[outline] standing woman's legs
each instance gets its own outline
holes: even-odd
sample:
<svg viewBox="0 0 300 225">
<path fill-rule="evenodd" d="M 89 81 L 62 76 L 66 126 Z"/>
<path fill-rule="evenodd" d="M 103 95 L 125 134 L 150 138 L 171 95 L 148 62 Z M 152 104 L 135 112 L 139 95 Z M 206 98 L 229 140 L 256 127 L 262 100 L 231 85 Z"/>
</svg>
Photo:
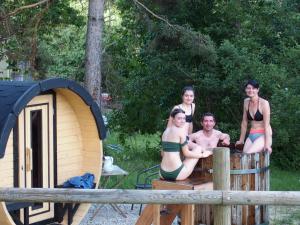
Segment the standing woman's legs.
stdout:
<svg viewBox="0 0 300 225">
<path fill-rule="evenodd" d="M 244 153 L 247 153 L 248 152 L 250 147 L 251 147 L 252 143 L 251 139 L 248 137 L 245 142 L 243 150 Z"/>
<path fill-rule="evenodd" d="M 244 146 L 243 152 L 247 154 L 255 153 L 263 151 L 264 146 L 265 142 L 264 138 L 265 139 L 264 135 L 263 134 L 262 136 L 261 136 L 254 140 L 254 142 L 251 141 L 249 137 L 247 139 Z"/>
</svg>

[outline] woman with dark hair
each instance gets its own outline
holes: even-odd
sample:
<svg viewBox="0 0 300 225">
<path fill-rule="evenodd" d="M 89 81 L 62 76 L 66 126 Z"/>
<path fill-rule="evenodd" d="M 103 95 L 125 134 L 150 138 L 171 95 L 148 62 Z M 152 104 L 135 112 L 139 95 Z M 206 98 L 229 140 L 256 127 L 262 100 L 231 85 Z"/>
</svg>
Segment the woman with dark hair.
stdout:
<svg viewBox="0 0 300 225">
<path fill-rule="evenodd" d="M 163 179 L 170 180 L 183 180 L 187 178 L 192 172 L 199 158 L 203 158 L 203 151 L 202 147 L 198 146 L 189 151 L 188 144 L 185 127 L 186 121 L 186 116 L 184 111 L 179 108 L 175 108 L 170 115 L 170 121 L 171 125 L 167 127 L 162 136 L 162 149 L 163 147 L 162 161 L 160 167 L 160 175 Z M 181 150 L 185 158 L 182 162 L 180 154 Z M 207 154 L 213 154 L 209 153 L 207 150 Z"/>
<path fill-rule="evenodd" d="M 270 106 L 268 101 L 260 97 L 259 96 L 259 85 L 257 81 L 253 80 L 249 80 L 245 86 L 245 91 L 248 98 L 244 99 L 243 113 L 243 117 L 241 125 L 241 132 L 240 136 L 239 141 L 236 142 L 236 145 L 243 144 L 246 135 L 248 120 L 251 124 L 251 128 L 247 139 L 244 145 L 243 152 L 248 154 L 253 153 L 264 151 L 272 152 L 271 144 L 272 146 L 272 130 L 270 124 Z"/>
<path fill-rule="evenodd" d="M 195 110 L 195 104 L 193 103 L 195 95 L 194 97 L 194 93 L 195 94 L 194 90 L 192 86 L 187 86 L 183 88 L 182 93 L 182 103 L 173 107 L 173 110 L 177 108 L 182 109 L 185 113 L 186 117 L 186 121 L 184 127 L 184 128 L 186 131 L 186 135 L 191 134 L 193 131 L 193 117 Z M 170 116 L 169 118 L 167 127 L 169 127 L 172 125 L 171 118 Z"/>
</svg>

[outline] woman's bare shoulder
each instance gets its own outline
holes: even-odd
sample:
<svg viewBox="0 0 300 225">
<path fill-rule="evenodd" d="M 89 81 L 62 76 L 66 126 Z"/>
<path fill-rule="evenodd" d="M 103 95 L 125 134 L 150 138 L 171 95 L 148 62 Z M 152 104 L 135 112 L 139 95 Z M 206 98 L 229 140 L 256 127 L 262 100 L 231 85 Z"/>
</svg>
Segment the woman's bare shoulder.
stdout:
<svg viewBox="0 0 300 225">
<path fill-rule="evenodd" d="M 261 97 L 259 97 L 259 100 L 263 103 L 267 103 L 268 104 L 269 103 L 268 100 L 265 99 Z"/>
<path fill-rule="evenodd" d="M 244 107 L 245 107 L 249 105 L 250 98 L 245 98 L 244 101 L 244 105 L 243 103 Z"/>
<path fill-rule="evenodd" d="M 250 98 L 248 97 L 244 99 L 244 103 L 248 103 L 250 100 Z"/>
<path fill-rule="evenodd" d="M 186 137 L 186 133 L 185 129 L 177 127 L 174 127 L 174 133 L 175 131 L 177 135 L 181 138 Z"/>
<path fill-rule="evenodd" d="M 173 110 L 176 109 L 181 108 L 181 104 L 177 104 L 179 105 L 175 105 L 173 108 Z"/>
<path fill-rule="evenodd" d="M 263 108 L 268 107 L 269 108 L 270 107 L 269 102 L 268 100 L 261 98 L 260 99 L 260 104 Z"/>
</svg>

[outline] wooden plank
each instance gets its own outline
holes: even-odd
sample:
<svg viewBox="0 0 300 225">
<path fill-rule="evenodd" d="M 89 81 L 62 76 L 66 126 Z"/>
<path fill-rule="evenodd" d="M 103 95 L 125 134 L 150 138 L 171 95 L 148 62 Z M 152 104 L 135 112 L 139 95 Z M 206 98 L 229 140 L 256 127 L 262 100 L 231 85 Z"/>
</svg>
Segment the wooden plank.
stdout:
<svg viewBox="0 0 300 225">
<path fill-rule="evenodd" d="M 72 164 L 72 162 L 80 162 L 84 159 L 82 159 L 82 155 L 80 153 L 79 155 L 75 155 L 67 157 L 60 157 L 58 158 L 59 166 L 63 166 L 64 167 L 69 165 L 67 164 Z"/>
<path fill-rule="evenodd" d="M 77 131 L 75 132 L 80 132 L 80 126 L 77 122 L 77 121 L 71 124 L 70 123 L 72 122 L 66 123 L 65 123 L 58 121 L 57 124 L 57 129 L 58 133 L 60 133 L 64 131 L 66 132 L 73 131 L 71 132 Z"/>
<path fill-rule="evenodd" d="M 63 152 L 68 152 L 68 151 L 72 152 L 76 151 L 80 152 L 82 149 L 82 147 L 80 143 L 78 143 L 78 146 L 74 147 L 74 145 L 64 144 L 59 144 L 58 147 L 58 153 Z"/>
<path fill-rule="evenodd" d="M 152 207 L 153 221 L 153 225 L 160 225 L 160 213 L 161 205 L 159 204 L 153 204 Z"/>
<path fill-rule="evenodd" d="M 182 208 L 180 215 L 181 213 L 181 224 L 184 225 L 193 225 L 194 223 L 194 205 L 192 204 L 186 204 L 188 205 L 183 205 Z"/>
<path fill-rule="evenodd" d="M 249 205 L 248 208 L 248 225 L 252 225 L 255 224 L 255 205 Z M 257 153 L 255 154 L 248 154 L 248 160 L 249 168 L 251 169 L 255 169 L 255 157 Z M 249 190 L 255 190 L 255 174 L 249 174 Z"/>
<path fill-rule="evenodd" d="M 9 161 L 1 162 L 0 167 L 1 175 L 3 176 L 0 176 L 0 177 L 4 176 L 2 177 L 5 178 L 7 174 L 4 173 L 4 171 L 7 172 L 13 171 L 13 164 L 12 160 Z"/>
<path fill-rule="evenodd" d="M 98 150 L 99 151 L 97 152 L 102 151 L 102 149 L 99 144 L 99 138 L 98 141 L 95 137 L 94 141 L 88 142 L 87 143 L 84 139 L 82 145 L 83 152 L 84 151 L 86 152 L 93 151 L 91 152 L 96 151 Z"/>
<path fill-rule="evenodd" d="M 0 180 L 0 184 L 6 185 L 8 184 L 12 184 L 13 187 L 13 180 L 9 179 L 10 180 L 6 180 L 12 175 L 13 171 L 13 138 L 12 131 L 11 131 L 8 139 L 5 151 L 5 155 L 4 156 L 0 161 L 0 168 L 1 174 L 0 178 L 3 178 L 1 179 Z"/>
<path fill-rule="evenodd" d="M 59 144 L 57 145 L 65 144 L 69 144 L 74 147 L 76 148 L 76 145 L 77 147 L 79 142 L 80 144 L 80 140 L 79 136 L 75 135 L 68 135 L 70 136 L 66 136 L 63 138 L 58 138 L 57 143 Z"/>
<path fill-rule="evenodd" d="M 63 159 L 71 157 L 80 157 L 84 154 L 79 150 L 81 149 L 77 150 L 75 148 L 75 151 L 71 152 L 73 151 L 67 151 L 65 148 L 64 150 L 66 151 L 61 151 L 57 154 L 59 155 L 58 157 L 59 159 Z"/>
<path fill-rule="evenodd" d="M 75 112 L 73 111 L 68 113 L 67 112 L 63 112 L 63 114 L 61 115 L 57 114 L 59 115 L 56 115 L 60 117 L 56 120 L 60 122 L 59 126 L 60 125 L 64 125 L 59 127 L 68 127 L 68 124 L 72 122 L 73 121 L 78 121 L 78 117 L 77 119 Z M 74 125 L 77 126 L 77 124 Z"/>
<path fill-rule="evenodd" d="M 166 214 L 161 214 L 161 218 L 160 221 L 161 225 L 171 225 L 173 222 L 175 218 L 181 210 L 183 206 L 184 205 L 174 204 L 167 204 L 169 205 L 165 205 L 167 212 Z"/>
<path fill-rule="evenodd" d="M 99 156 L 95 154 L 93 155 L 84 155 L 83 158 L 82 164 L 86 166 L 90 166 L 89 165 L 93 166 L 100 165 L 100 161 L 101 162 L 99 157 L 97 157 Z"/>
<path fill-rule="evenodd" d="M 73 218 L 73 222 L 72 225 L 77 225 L 81 223 L 79 222 L 81 222 L 88 211 L 88 210 L 91 205 L 92 204 L 80 204 L 80 205 Z M 68 225 L 68 223 L 65 223 L 65 225 Z"/>
<path fill-rule="evenodd" d="M 197 203 L 204 204 L 221 205 L 244 204 L 255 205 L 259 204 L 276 205 L 300 205 L 300 192 L 294 191 L 250 191 L 246 192 L 240 191 L 206 191 L 184 190 L 151 190 L 99 189 L 59 189 L 37 188 L 0 188 L 0 201 L 15 201 L 20 202 L 24 201 L 35 202 L 72 202 L 95 203 L 118 203 L 129 204 L 133 203 L 154 204 L 193 204 Z"/>
<path fill-rule="evenodd" d="M 0 224 L 3 225 L 10 225 L 15 224 L 12 219 L 8 211 L 7 210 L 4 202 L 0 202 Z"/>
<path fill-rule="evenodd" d="M 58 164 L 58 175 L 59 177 L 63 177 L 70 178 L 70 176 L 70 175 L 75 176 L 83 175 L 79 172 L 81 172 L 81 164 L 80 160 L 79 162 L 74 161 L 76 162 L 71 162 L 73 163 L 67 166 L 64 166 L 60 164 Z M 69 176 L 69 177 L 65 177 L 67 176 L 64 174 L 68 174 Z"/>
<path fill-rule="evenodd" d="M 64 130 L 59 133 L 60 137 L 59 135 L 59 138 L 67 138 L 71 136 L 73 136 L 79 139 L 82 139 L 81 134 L 80 132 L 74 131 L 74 129 L 69 129 L 70 130 Z M 75 129 L 79 129 L 80 128 L 75 128 Z"/>
<path fill-rule="evenodd" d="M 80 127 L 78 123 L 74 123 L 76 124 L 64 124 L 64 126 L 58 125 L 60 126 L 57 126 L 57 130 L 60 135 L 63 132 L 68 133 L 72 133 L 76 132 L 76 135 L 78 132 L 78 134 L 82 133 L 80 131 Z M 59 120 L 58 123 L 59 124 Z"/>
<path fill-rule="evenodd" d="M 191 176 L 189 177 L 194 178 L 201 180 L 203 180 L 203 182 L 211 182 L 212 180 L 212 174 L 207 171 L 212 170 L 213 164 L 213 156 L 208 156 L 210 157 L 198 159 L 199 160 Z M 194 214 L 195 220 L 195 224 L 203 224 L 210 225 L 213 221 L 212 208 L 211 206 L 201 205 L 196 205 L 195 208 L 195 216 Z"/>
<path fill-rule="evenodd" d="M 135 225 L 151 225 L 153 221 L 153 205 L 146 205 L 146 206 L 143 211 L 139 218 L 138 219 Z"/>
<path fill-rule="evenodd" d="M 215 148 L 213 154 L 213 182 L 214 190 L 230 190 L 230 152 L 228 148 Z M 231 206 L 214 206 L 214 225 L 230 225 L 231 223 Z"/>
<path fill-rule="evenodd" d="M 161 180 L 153 180 L 152 185 L 153 189 L 164 190 L 192 190 L 194 188 L 192 184 L 186 181 L 176 181 L 176 182 Z"/>
</svg>

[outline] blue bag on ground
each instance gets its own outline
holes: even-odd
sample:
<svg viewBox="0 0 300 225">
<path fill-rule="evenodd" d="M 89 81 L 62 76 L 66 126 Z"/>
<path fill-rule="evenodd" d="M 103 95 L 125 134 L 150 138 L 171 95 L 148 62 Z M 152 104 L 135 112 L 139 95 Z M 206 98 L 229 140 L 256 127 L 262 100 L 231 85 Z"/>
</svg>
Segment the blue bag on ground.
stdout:
<svg viewBox="0 0 300 225">
<path fill-rule="evenodd" d="M 69 179 L 65 182 L 64 181 L 63 187 L 66 188 L 77 188 L 88 189 L 92 189 L 94 186 L 94 175 L 90 173 L 85 173 L 84 175 L 80 176 L 76 176 Z"/>
</svg>

